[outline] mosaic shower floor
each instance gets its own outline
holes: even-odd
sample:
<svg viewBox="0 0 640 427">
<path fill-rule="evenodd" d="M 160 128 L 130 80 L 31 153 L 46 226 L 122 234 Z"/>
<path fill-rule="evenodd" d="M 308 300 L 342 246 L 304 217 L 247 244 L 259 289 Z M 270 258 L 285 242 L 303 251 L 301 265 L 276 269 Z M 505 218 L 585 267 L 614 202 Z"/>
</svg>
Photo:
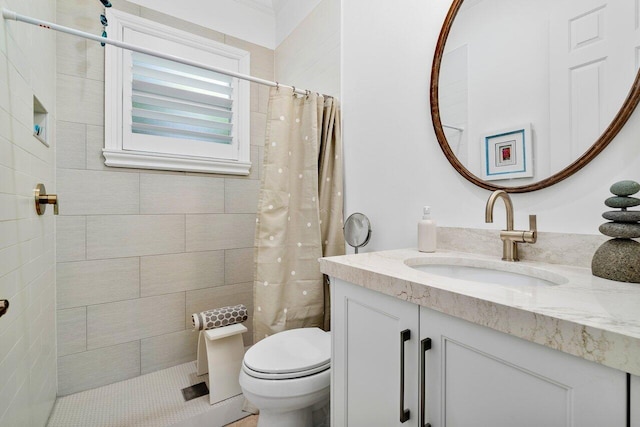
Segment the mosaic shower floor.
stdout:
<svg viewBox="0 0 640 427">
<path fill-rule="evenodd" d="M 197 377 L 195 361 L 94 389 L 58 398 L 56 402 L 48 423 L 48 427 L 161 427 L 165 426 L 178 427 L 206 426 L 221 427 L 251 415 L 241 410 L 244 400 L 242 394 L 213 405 L 209 405 L 209 396 L 207 395 L 185 402 L 181 390 L 186 387 L 207 380 L 207 375 Z"/>
</svg>

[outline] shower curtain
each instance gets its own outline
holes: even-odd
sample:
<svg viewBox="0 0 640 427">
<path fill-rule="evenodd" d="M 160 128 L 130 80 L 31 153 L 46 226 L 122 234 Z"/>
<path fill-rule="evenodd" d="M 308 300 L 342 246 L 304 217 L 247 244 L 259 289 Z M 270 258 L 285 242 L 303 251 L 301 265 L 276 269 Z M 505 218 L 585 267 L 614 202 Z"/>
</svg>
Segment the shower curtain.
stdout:
<svg viewBox="0 0 640 427">
<path fill-rule="evenodd" d="M 320 272 L 318 257 L 345 254 L 345 247 L 343 233 L 343 193 L 341 128 L 339 103 L 336 99 L 311 93 L 305 96 L 296 96 L 290 88 L 272 88 L 270 92 L 264 153 L 264 159 L 255 236 L 254 325 L 254 343 L 274 333 L 298 327 L 313 327 L 328 328 L 329 308 L 328 282 Z"/>
</svg>

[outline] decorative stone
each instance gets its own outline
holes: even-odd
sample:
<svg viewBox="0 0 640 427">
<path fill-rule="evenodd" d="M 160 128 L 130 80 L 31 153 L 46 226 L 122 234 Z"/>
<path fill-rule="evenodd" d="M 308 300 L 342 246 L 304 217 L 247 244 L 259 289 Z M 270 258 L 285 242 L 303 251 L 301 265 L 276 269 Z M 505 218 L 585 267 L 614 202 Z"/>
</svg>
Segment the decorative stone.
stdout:
<svg viewBox="0 0 640 427">
<path fill-rule="evenodd" d="M 630 223 L 625 223 L 610 222 L 602 224 L 598 229 L 601 233 L 610 237 L 619 238 L 624 238 L 628 239 L 640 237 L 640 224 Z"/>
<path fill-rule="evenodd" d="M 629 239 L 612 239 L 602 244 L 595 253 L 592 260 L 592 274 L 606 279 L 624 282 L 640 283 L 640 243 Z"/>
<path fill-rule="evenodd" d="M 613 221 L 627 223 L 634 223 L 640 221 L 640 211 L 632 211 L 626 210 L 628 211 L 608 211 L 602 214 L 603 218 Z"/>
<path fill-rule="evenodd" d="M 640 199 L 633 197 L 623 197 L 617 196 L 615 197 L 610 197 L 605 200 L 605 205 L 612 208 L 625 208 L 639 206 L 640 204 Z"/>
<path fill-rule="evenodd" d="M 629 196 L 639 192 L 640 190 L 640 183 L 630 180 L 624 180 L 613 184 L 610 188 L 611 193 L 620 196 Z"/>
</svg>

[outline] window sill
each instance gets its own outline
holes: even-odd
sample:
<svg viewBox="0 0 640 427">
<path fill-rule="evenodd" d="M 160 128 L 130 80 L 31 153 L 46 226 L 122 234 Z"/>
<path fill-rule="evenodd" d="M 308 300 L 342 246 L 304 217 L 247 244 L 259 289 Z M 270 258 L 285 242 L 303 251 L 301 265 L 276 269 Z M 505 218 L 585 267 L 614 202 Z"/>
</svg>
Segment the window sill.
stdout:
<svg viewBox="0 0 640 427">
<path fill-rule="evenodd" d="M 209 173 L 237 175 L 249 175 L 251 166 L 251 162 L 234 161 L 227 160 L 185 156 L 170 156 L 154 153 L 134 151 L 127 151 L 103 149 L 103 154 L 105 158 L 105 165 L 111 167 L 118 167 L 144 169 L 166 170 Z"/>
</svg>

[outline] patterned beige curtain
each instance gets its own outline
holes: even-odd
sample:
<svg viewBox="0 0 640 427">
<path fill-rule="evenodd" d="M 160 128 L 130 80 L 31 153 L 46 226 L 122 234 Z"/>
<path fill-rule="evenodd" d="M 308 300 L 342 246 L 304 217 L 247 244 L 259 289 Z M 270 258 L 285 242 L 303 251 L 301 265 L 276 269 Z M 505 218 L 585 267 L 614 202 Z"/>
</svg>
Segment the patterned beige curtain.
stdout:
<svg viewBox="0 0 640 427">
<path fill-rule="evenodd" d="M 294 96 L 292 89 L 272 88 L 270 93 L 264 154 L 264 164 L 255 236 L 256 268 L 254 287 L 254 343 L 273 333 L 300 327 L 325 327 L 328 316 L 328 288 L 319 269 L 318 257 L 344 254 L 344 240 L 342 231 L 343 213 L 342 145 L 340 127 L 340 109 L 337 100 L 313 94 L 306 96 Z"/>
</svg>

